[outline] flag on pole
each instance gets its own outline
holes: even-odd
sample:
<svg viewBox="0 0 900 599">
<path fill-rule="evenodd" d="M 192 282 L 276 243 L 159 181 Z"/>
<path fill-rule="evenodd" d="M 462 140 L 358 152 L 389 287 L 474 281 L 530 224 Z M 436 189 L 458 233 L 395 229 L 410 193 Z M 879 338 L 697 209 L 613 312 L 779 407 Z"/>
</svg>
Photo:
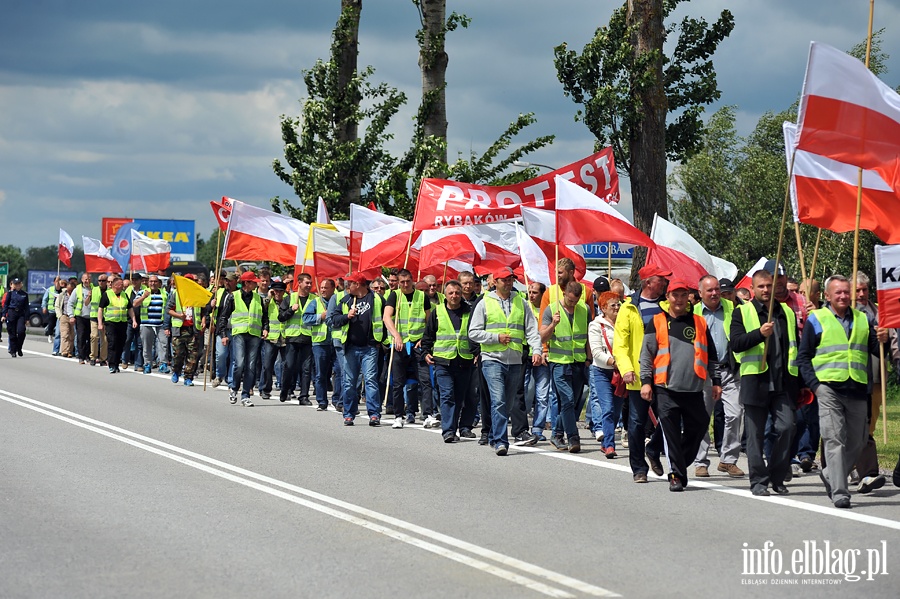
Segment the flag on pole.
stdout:
<svg viewBox="0 0 900 599">
<path fill-rule="evenodd" d="M 110 251 L 120 266 L 120 272 L 128 272 L 131 268 L 132 240 L 132 231 L 137 229 L 137 223 L 125 223 L 120 226 L 117 231 Z"/>
<path fill-rule="evenodd" d="M 451 260 L 457 260 L 471 264 L 485 257 L 485 245 L 478 232 L 472 227 L 455 227 L 447 229 L 432 229 L 423 231 L 415 245 L 419 251 L 418 260 L 418 266 L 420 270 L 445 263 Z"/>
<path fill-rule="evenodd" d="M 301 221 L 241 202 L 234 202 L 229 219 L 229 225 L 223 249 L 223 260 L 234 260 L 268 261 L 286 265 L 294 265 L 299 250 L 304 252 L 309 233 L 309 225 Z"/>
<path fill-rule="evenodd" d="M 535 239 L 528 234 L 522 226 L 516 224 L 516 232 L 524 274 L 530 282 L 539 282 L 549 287 L 551 284 L 551 278 L 548 258 L 541 247 L 536 243 Z"/>
<path fill-rule="evenodd" d="M 238 201 L 227 197 L 223 196 L 220 202 L 211 201 L 210 204 L 220 229 L 224 232 L 228 230 L 228 223 L 233 205 Z"/>
<path fill-rule="evenodd" d="M 141 270 L 148 273 L 164 271 L 170 264 L 171 247 L 166 240 L 151 238 L 132 229 L 132 244 L 130 270 Z"/>
<path fill-rule="evenodd" d="M 875 256 L 878 308 L 878 326 L 882 328 L 900 328 L 900 246 L 896 245 L 888 246 L 875 246 Z"/>
<path fill-rule="evenodd" d="M 799 136 L 796 148 L 847 164 L 876 171 L 893 190 L 900 190 L 900 96 L 855 58 L 837 49 L 822 43 L 811 42 L 798 119 Z"/>
<path fill-rule="evenodd" d="M 349 246 L 351 258 L 354 266 L 351 270 L 354 270 L 359 263 L 360 257 L 362 239 L 364 233 L 373 231 L 377 228 L 392 224 L 410 222 L 400 218 L 380 213 L 373 209 L 354 204 L 350 204 L 350 242 Z"/>
<path fill-rule="evenodd" d="M 212 298 L 212 293 L 194 281 L 185 277 L 178 275 L 173 275 L 173 283 L 177 293 L 180 304 L 184 307 L 194 307 L 194 308 L 206 306 Z"/>
<path fill-rule="evenodd" d="M 357 269 L 364 272 L 377 269 L 380 274 L 380 267 L 393 268 L 402 268 L 404 264 L 412 226 L 412 222 L 400 220 L 402 222 L 395 222 L 362 233 Z M 418 259 L 418 250 L 414 253 Z"/>
<path fill-rule="evenodd" d="M 846 164 L 798 149 L 795 154 L 790 189 L 794 221 L 841 233 L 855 230 L 859 175 L 859 167 Z M 900 244 L 900 225 L 895 216 L 900 213 L 900 193 L 894 191 L 876 171 L 864 169 L 860 223 L 860 228 L 870 231 L 887 243 Z M 787 163 L 790 170 L 791 153 L 796 141 L 797 126 L 786 121 L 783 125 Z"/>
<path fill-rule="evenodd" d="M 580 245 L 576 246 L 560 245 L 556 244 L 556 219 L 553 211 L 528 208 L 523 206 L 521 209 L 522 213 L 523 225 L 525 232 L 542 251 L 550 264 L 551 272 L 555 272 L 556 266 L 554 262 L 558 248 L 559 258 L 568 258 L 574 261 L 575 267 L 575 277 L 580 280 L 586 272 L 586 262 Z"/>
<path fill-rule="evenodd" d="M 646 262 L 672 271 L 674 278 L 680 279 L 692 285 L 698 286 L 701 278 L 709 274 L 719 279 L 724 278 L 733 279 L 738 271 L 734 264 L 720 259 L 718 263 L 694 238 L 685 231 L 656 214 L 650 238 L 656 243 L 648 252 Z"/>
<path fill-rule="evenodd" d="M 519 246 L 516 235 L 515 223 L 510 221 L 491 224 L 479 225 L 472 227 L 477 231 L 485 246 L 485 255 L 473 265 L 476 273 L 480 275 L 486 275 L 504 266 L 512 268 L 518 280 L 524 281 L 524 271 L 519 253 Z"/>
<path fill-rule="evenodd" d="M 644 233 L 637 228 L 613 207 L 577 185 L 557 176 L 556 181 L 556 220 L 557 242 L 563 245 L 570 245 L 612 241 L 652 247 L 654 242 Z"/>
<path fill-rule="evenodd" d="M 316 223 L 321 224 L 331 224 L 331 220 L 326 206 L 323 199 L 320 195 L 318 198 L 318 203 Z"/>
<path fill-rule="evenodd" d="M 98 240 L 83 236 L 82 238 L 85 258 L 86 272 L 91 273 L 120 272 L 120 266 L 107 248 Z"/>
<path fill-rule="evenodd" d="M 74 250 L 74 242 L 70 235 L 60 227 L 59 232 L 58 259 L 67 267 L 71 267 L 71 260 Z"/>
<path fill-rule="evenodd" d="M 307 256 L 311 256 L 317 286 L 322 279 L 343 277 L 347 274 L 349 255 L 348 242 L 344 235 L 332 225 L 323 225 L 314 222 L 310 227 L 310 233 Z"/>
<path fill-rule="evenodd" d="M 768 260 L 768 258 L 764 256 L 757 261 L 740 281 L 735 284 L 735 288 L 745 288 L 752 291 L 752 278 L 753 274 L 760 270 L 762 270 Z"/>
</svg>

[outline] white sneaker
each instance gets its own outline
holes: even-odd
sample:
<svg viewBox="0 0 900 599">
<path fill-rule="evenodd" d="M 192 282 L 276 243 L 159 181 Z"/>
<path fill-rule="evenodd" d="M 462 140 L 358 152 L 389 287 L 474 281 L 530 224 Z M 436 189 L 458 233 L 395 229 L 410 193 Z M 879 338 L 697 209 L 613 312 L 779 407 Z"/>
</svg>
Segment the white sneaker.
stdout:
<svg viewBox="0 0 900 599">
<path fill-rule="evenodd" d="M 399 416 L 394 419 L 392 426 L 392 429 L 402 429 L 404 426 L 404 418 L 401 416 Z"/>
<path fill-rule="evenodd" d="M 436 428 L 440 425 L 440 421 L 433 416 L 429 415 L 424 421 L 423 426 L 425 428 Z"/>
<path fill-rule="evenodd" d="M 53 343 L 54 337 L 52 336 L 48 336 L 48 343 L 51 344 Z"/>
<path fill-rule="evenodd" d="M 602 442 L 602 441 L 604 437 L 604 433 L 601 431 L 597 431 L 595 437 L 595 438 L 598 443 Z"/>
</svg>

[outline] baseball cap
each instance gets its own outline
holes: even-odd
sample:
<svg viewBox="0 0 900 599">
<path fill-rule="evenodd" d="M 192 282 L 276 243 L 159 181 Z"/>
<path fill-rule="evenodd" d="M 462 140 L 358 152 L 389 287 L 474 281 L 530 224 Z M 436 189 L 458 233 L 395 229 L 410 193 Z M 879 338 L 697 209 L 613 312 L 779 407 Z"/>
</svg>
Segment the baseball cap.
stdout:
<svg viewBox="0 0 900 599">
<path fill-rule="evenodd" d="M 730 292 L 735 291 L 735 287 L 733 281 L 727 278 L 719 278 L 720 291 L 725 292 Z"/>
<path fill-rule="evenodd" d="M 232 272 L 228 274 L 227 273 L 226 280 L 233 281 L 238 281 L 240 276 L 235 273 L 236 272 Z"/>
<path fill-rule="evenodd" d="M 593 290 L 598 293 L 602 293 L 611 290 L 610 282 L 607 277 L 603 276 L 598 276 L 593 283 Z"/>
<path fill-rule="evenodd" d="M 362 284 L 367 284 L 370 280 L 364 276 L 362 272 L 353 272 L 355 273 L 350 273 L 343 278 L 347 282 L 354 282 Z"/>
<path fill-rule="evenodd" d="M 508 266 L 500 267 L 490 273 L 496 279 L 502 279 L 510 277 L 515 276 L 513 270 Z"/>
<path fill-rule="evenodd" d="M 251 271 L 246 271 L 240 275 L 240 282 L 254 282 L 258 284 L 259 280 L 256 276 L 256 274 Z"/>
<path fill-rule="evenodd" d="M 13 284 L 17 284 L 22 282 L 22 280 L 20 278 L 16 277 L 11 280 L 12 285 Z"/>
<path fill-rule="evenodd" d="M 196 275 L 192 273 L 188 273 L 184 275 L 184 278 L 196 281 L 197 279 Z"/>
<path fill-rule="evenodd" d="M 778 271 L 776 273 L 776 261 L 773 259 L 769 259 L 765 264 L 763 268 L 767 271 L 774 276 L 778 276 L 785 275 L 786 273 L 783 263 L 779 262 L 777 266 Z"/>
<path fill-rule="evenodd" d="M 270 287 L 271 290 L 280 291 L 286 291 L 286 284 L 280 281 L 276 281 L 271 284 Z"/>
<path fill-rule="evenodd" d="M 692 288 L 688 283 L 680 279 L 674 279 L 670 280 L 667 288 L 667 293 L 677 290 L 682 289 L 690 291 Z"/>
<path fill-rule="evenodd" d="M 656 265 L 646 265 L 640 269 L 638 273 L 641 280 L 645 280 L 655 276 L 667 278 L 671 277 L 673 273 L 671 270 L 667 270 Z"/>
</svg>

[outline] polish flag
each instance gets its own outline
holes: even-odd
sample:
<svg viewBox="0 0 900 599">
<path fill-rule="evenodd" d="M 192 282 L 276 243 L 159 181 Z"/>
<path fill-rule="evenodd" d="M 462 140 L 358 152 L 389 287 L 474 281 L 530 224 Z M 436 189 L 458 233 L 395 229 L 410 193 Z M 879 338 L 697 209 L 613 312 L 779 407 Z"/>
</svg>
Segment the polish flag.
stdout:
<svg viewBox="0 0 900 599">
<path fill-rule="evenodd" d="M 419 252 L 417 270 L 421 270 L 453 260 L 457 260 L 471 264 L 485 257 L 486 250 L 485 245 L 478 232 L 472 227 L 463 227 L 424 230 L 415 244 Z"/>
<path fill-rule="evenodd" d="M 845 164 L 798 149 L 795 154 L 791 184 L 791 196 L 794 220 L 839 233 L 855 230 L 857 197 L 859 180 L 859 167 Z M 860 228 L 871 231 L 886 243 L 900 244 L 900 228 L 896 221 L 896 215 L 900 214 L 900 195 L 893 190 L 876 171 L 864 170 L 860 222 Z M 795 145 L 797 126 L 786 121 L 783 125 L 788 166 L 790 170 L 791 150 Z"/>
<path fill-rule="evenodd" d="M 82 237 L 85 260 L 86 272 L 93 273 L 120 272 L 121 269 L 119 264 L 112 255 L 108 247 L 107 248 L 98 240 L 84 236 Z"/>
<path fill-rule="evenodd" d="M 219 227 L 223 231 L 227 231 L 230 215 L 234 204 L 239 202 L 230 198 L 223 196 L 220 202 L 211 201 L 210 204 Z"/>
<path fill-rule="evenodd" d="M 427 275 L 435 276 L 441 286 L 449 280 L 453 280 L 458 278 L 460 272 L 473 270 L 471 264 L 458 260 L 451 259 L 444 264 L 436 264 L 424 269 L 419 269 L 417 264 L 414 265 L 420 279 Z"/>
<path fill-rule="evenodd" d="M 362 233 L 357 269 L 367 273 L 376 272 L 380 275 L 381 267 L 392 268 L 402 268 L 409 265 L 406 259 L 407 248 L 410 242 L 410 234 L 412 230 L 412 222 L 400 220 L 402 222 L 395 222 Z M 418 251 L 414 250 L 414 255 L 418 260 Z"/>
<path fill-rule="evenodd" d="M 900 328 L 900 246 L 893 245 L 889 246 L 875 246 L 875 265 L 878 306 L 878 326 L 884 328 Z"/>
<path fill-rule="evenodd" d="M 799 138 L 797 148 L 847 164 L 877 171 L 892 189 L 900 190 L 900 96 L 855 58 L 828 45 L 812 41 L 798 117 Z"/>
<path fill-rule="evenodd" d="M 524 207 L 521 207 L 524 231 L 543 252 L 549 262 L 551 270 L 555 270 L 556 248 L 556 219 L 553 211 Z M 586 273 L 586 264 L 581 246 L 558 245 L 559 258 L 566 257 L 572 259 L 575 264 L 575 273 L 576 279 L 580 279 Z"/>
<path fill-rule="evenodd" d="M 550 263 L 546 255 L 543 250 L 532 236 L 530 236 L 522 226 L 516 224 L 516 232 L 524 274 L 527 278 L 528 282 L 539 282 L 549 287 L 551 284 Z"/>
<path fill-rule="evenodd" d="M 735 288 L 744 288 L 752 290 L 752 277 L 755 272 L 763 269 L 768 259 L 767 257 L 761 257 L 740 281 L 735 284 Z"/>
<path fill-rule="evenodd" d="M 229 225 L 225 240 L 222 258 L 228 260 L 268 261 L 286 265 L 295 265 L 299 246 L 304 252 L 309 233 L 309 225 L 298 220 L 241 202 L 234 202 L 229 221 Z"/>
<path fill-rule="evenodd" d="M 338 230 L 329 226 L 311 225 L 310 244 L 312 248 L 315 277 L 317 281 L 328 278 L 336 278 L 345 276 L 349 269 L 349 250 L 347 240 Z"/>
<path fill-rule="evenodd" d="M 132 229 L 132 249 L 130 267 L 131 271 L 138 270 L 148 273 L 164 271 L 170 264 L 171 247 L 166 240 L 151 238 Z"/>
<path fill-rule="evenodd" d="M 316 222 L 320 224 L 331 224 L 331 220 L 326 206 L 323 198 L 319 195 L 318 200 L 317 217 Z"/>
<path fill-rule="evenodd" d="M 350 208 L 349 230 L 350 228 L 350 253 L 353 264 L 358 264 L 360 257 L 361 245 L 363 234 L 387 225 L 401 223 L 405 223 L 410 222 L 401 218 L 388 215 L 378 212 L 372 208 L 368 208 L 351 203 Z"/>
<path fill-rule="evenodd" d="M 70 235 L 60 227 L 59 232 L 58 259 L 67 267 L 71 267 L 71 260 L 74 250 L 74 242 Z"/>
<path fill-rule="evenodd" d="M 724 278 L 733 279 L 738 271 L 734 264 L 721 259 L 717 262 L 691 235 L 657 214 L 654 218 L 651 237 L 655 244 L 648 252 L 646 262 L 672 271 L 674 278 L 681 279 L 698 288 L 700 279 L 710 273 L 718 279 Z"/>
<path fill-rule="evenodd" d="M 557 242 L 563 245 L 570 245 L 612 241 L 650 247 L 654 244 L 650 238 L 636 227 L 614 208 L 585 189 L 558 176 L 556 180 L 557 200 L 556 206 Z"/>
<path fill-rule="evenodd" d="M 519 252 L 519 246 L 514 222 L 502 222 L 498 223 L 477 225 L 473 226 L 484 243 L 485 249 L 485 256 L 473 264 L 476 273 L 483 276 L 503 266 L 508 266 L 513 269 L 515 275 L 520 282 L 524 282 L 524 270 Z"/>
</svg>

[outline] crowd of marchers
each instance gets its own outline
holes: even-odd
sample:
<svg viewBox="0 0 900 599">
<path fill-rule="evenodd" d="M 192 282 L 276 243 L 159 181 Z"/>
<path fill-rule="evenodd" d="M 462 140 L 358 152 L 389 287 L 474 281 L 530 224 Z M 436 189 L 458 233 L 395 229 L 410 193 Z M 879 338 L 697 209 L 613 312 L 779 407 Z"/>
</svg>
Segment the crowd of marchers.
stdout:
<svg viewBox="0 0 900 599">
<path fill-rule="evenodd" d="M 627 456 L 635 483 L 646 483 L 650 472 L 667 477 L 670 491 L 683 491 L 692 477 L 720 476 L 747 480 L 754 496 L 788 495 L 791 478 L 816 471 L 830 500 L 839 508 L 850 507 L 851 489 L 864 494 L 881 488 L 887 482 L 879 467 L 873 434 L 882 404 L 879 355 L 900 364 L 896 331 L 877 328 L 877 310 L 866 275 L 858 272 L 855 290 L 846 276 L 834 275 L 824 282 L 792 280 L 773 259 L 752 275 L 749 286 L 736 289 L 732 281 L 709 276 L 687 282 L 654 265 L 640 269 L 640 288 L 629 292 L 621 280 L 598 277 L 591 286 L 576 281 L 573 261 L 559 259 L 554 285 L 532 283 L 518 290 L 513 270 L 505 266 L 490 274 L 484 282 L 469 271 L 441 284 L 431 275 L 417 282 L 407 269 L 371 281 L 360 273 L 314 282 L 310 274 L 274 278 L 264 262 L 241 274 L 220 272 L 211 279 L 186 275 L 213 293 L 206 307 L 183 306 L 170 280 L 157 276 L 105 274 L 58 280 L 43 296 L 42 307 L 51 318 L 46 333 L 54 354 L 116 373 L 122 369 L 165 374 L 174 383 L 193 387 L 198 376 L 208 376 L 212 387 L 228 386 L 230 403 L 252 408 L 255 398 L 340 411 L 344 427 L 354 426 L 358 418 L 376 428 L 387 414 L 392 430 L 418 423 L 439 430 L 445 444 L 471 438 L 503 457 L 514 446 L 549 444 L 557 450 L 578 453 L 584 441 L 597 442 L 607 460 Z M 2 298 L 2 320 L 7 322 L 10 357 L 21 356 L 28 302 L 17 278 Z M 738 466 L 740 454 L 746 453 L 748 473 Z M 892 482 L 900 487 L 900 458 Z M 719 461 L 711 472 L 713 450 Z"/>
</svg>

